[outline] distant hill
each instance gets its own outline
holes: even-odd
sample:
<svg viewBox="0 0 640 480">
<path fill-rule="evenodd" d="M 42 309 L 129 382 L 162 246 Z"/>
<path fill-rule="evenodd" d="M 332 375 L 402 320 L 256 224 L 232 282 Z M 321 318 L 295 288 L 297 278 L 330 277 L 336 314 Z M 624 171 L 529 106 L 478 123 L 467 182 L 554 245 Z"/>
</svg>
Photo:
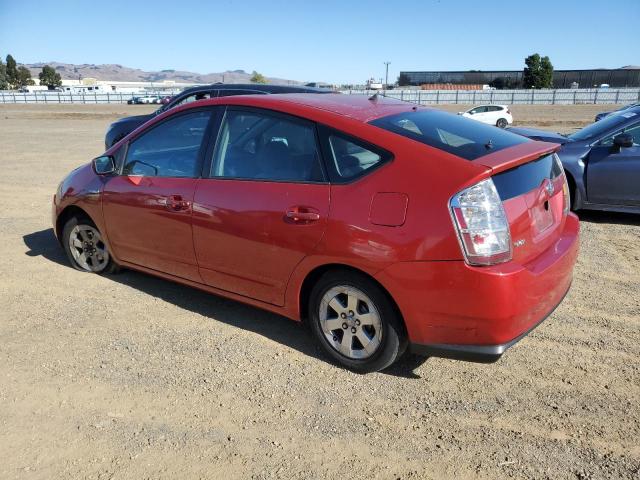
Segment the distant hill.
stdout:
<svg viewBox="0 0 640 480">
<path fill-rule="evenodd" d="M 90 64 L 70 64 L 55 62 L 45 62 L 41 63 L 24 64 L 30 70 L 33 78 L 37 79 L 44 65 L 48 65 L 55 69 L 61 75 L 62 79 L 75 79 L 88 77 L 106 81 L 124 81 L 157 82 L 165 80 L 187 83 L 213 83 L 217 82 L 234 83 L 249 83 L 252 74 L 241 70 L 235 70 L 216 73 L 201 74 L 192 72 L 173 70 L 166 70 L 149 72 L 116 64 L 104 64 L 100 65 Z M 272 77 L 267 77 L 270 84 L 300 84 L 304 82 Z"/>
</svg>

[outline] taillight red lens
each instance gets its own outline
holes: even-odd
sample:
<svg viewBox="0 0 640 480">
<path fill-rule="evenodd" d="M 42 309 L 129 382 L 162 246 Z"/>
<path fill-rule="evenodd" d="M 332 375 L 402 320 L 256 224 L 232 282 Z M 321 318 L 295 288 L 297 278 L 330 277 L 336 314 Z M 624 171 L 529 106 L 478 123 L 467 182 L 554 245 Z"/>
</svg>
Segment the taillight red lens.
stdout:
<svg viewBox="0 0 640 480">
<path fill-rule="evenodd" d="M 492 179 L 487 179 L 454 195 L 449 203 L 453 219 L 467 263 L 475 265 L 491 265 L 511 260 L 512 255 L 510 230 L 505 211 Z"/>
</svg>

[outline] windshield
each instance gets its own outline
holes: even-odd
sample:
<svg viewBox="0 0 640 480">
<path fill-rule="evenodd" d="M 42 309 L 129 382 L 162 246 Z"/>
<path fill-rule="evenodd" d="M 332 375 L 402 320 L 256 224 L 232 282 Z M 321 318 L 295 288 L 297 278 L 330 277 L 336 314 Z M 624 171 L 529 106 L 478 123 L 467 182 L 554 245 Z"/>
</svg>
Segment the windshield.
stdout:
<svg viewBox="0 0 640 480">
<path fill-rule="evenodd" d="M 433 109 L 422 109 L 417 111 L 406 112 L 377 119 L 370 122 L 371 124 L 455 155 L 468 160 L 474 160 L 485 155 L 519 144 L 531 141 L 526 138 L 483 123 L 460 116 Z"/>
<path fill-rule="evenodd" d="M 627 122 L 629 118 L 636 117 L 637 113 L 626 110 L 612 113 L 601 120 L 586 127 L 568 136 L 571 140 L 578 141 L 594 139 L 606 134 L 610 130 L 622 125 Z"/>
</svg>

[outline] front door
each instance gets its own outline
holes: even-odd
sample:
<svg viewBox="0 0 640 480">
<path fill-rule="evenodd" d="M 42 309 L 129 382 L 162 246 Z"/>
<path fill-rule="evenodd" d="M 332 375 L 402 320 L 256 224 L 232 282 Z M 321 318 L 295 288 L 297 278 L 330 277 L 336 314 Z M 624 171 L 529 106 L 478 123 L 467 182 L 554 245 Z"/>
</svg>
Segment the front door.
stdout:
<svg viewBox="0 0 640 480">
<path fill-rule="evenodd" d="M 587 159 L 586 173 L 587 183 L 587 198 L 590 203 L 635 206 L 640 205 L 640 124 L 636 124 L 614 134 L 593 147 Z M 633 135 L 634 143 L 632 147 L 620 148 L 613 146 L 613 138 L 622 133 Z"/>
<path fill-rule="evenodd" d="M 191 221 L 193 200 L 197 179 L 200 175 L 203 141 L 211 114 L 210 110 L 199 110 L 170 117 L 139 136 L 130 142 L 123 165 L 121 175 L 111 178 L 106 184 L 103 191 L 103 210 L 111 247 L 118 258 L 127 262 L 195 281 L 200 281 L 193 245 Z"/>
<path fill-rule="evenodd" d="M 213 153 L 209 178 L 199 179 L 194 200 L 193 228 L 195 249 L 202 279 L 208 285 L 273 304 L 282 305 L 288 280 L 296 266 L 304 257 L 312 252 L 321 239 L 327 223 L 330 188 L 322 167 L 314 124 L 298 119 L 257 109 L 234 108 L 228 108 L 221 125 L 216 147 Z"/>
</svg>

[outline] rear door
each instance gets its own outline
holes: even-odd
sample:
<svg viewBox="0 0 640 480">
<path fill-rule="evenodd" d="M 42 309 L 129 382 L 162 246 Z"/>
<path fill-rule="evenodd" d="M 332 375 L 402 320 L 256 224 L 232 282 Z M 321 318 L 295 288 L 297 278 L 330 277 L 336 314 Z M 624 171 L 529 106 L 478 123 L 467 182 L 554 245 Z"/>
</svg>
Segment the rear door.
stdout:
<svg viewBox="0 0 640 480">
<path fill-rule="evenodd" d="M 228 109 L 221 123 L 216 147 L 211 154 L 209 177 L 199 180 L 194 200 L 193 233 L 195 249 L 202 279 L 208 285 L 273 304 L 283 305 L 286 286 L 295 267 L 304 257 L 312 252 L 321 239 L 327 224 L 330 187 L 320 157 L 315 124 L 300 119 L 263 110 L 232 107 Z"/>
<path fill-rule="evenodd" d="M 640 205 L 640 122 L 619 131 L 603 140 L 593 147 L 587 159 L 586 166 L 586 174 L 587 200 L 591 203 L 634 206 Z M 623 148 L 618 148 L 613 145 L 613 138 L 622 133 L 630 134 L 634 139 L 633 147 Z"/>
<path fill-rule="evenodd" d="M 111 178 L 106 184 L 103 191 L 103 210 L 109 241 L 117 257 L 127 262 L 195 281 L 200 281 L 193 246 L 191 223 L 193 198 L 197 179 L 200 175 L 205 146 L 203 142 L 211 114 L 211 110 L 195 110 L 172 116 L 133 139 L 129 145 L 123 163 L 121 175 Z"/>
</svg>

